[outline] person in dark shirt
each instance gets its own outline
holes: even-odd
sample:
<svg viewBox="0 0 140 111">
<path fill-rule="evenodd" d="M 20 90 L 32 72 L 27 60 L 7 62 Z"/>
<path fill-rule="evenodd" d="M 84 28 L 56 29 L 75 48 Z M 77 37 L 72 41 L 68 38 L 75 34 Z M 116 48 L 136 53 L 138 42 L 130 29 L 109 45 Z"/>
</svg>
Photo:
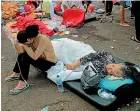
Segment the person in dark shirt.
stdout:
<svg viewBox="0 0 140 111">
<path fill-rule="evenodd" d="M 113 7 L 113 2 L 111 1 L 105 0 L 104 4 L 105 3 L 106 16 L 107 16 L 111 15 Z"/>
<path fill-rule="evenodd" d="M 132 1 L 133 12 L 135 17 L 135 26 L 136 32 L 136 36 L 131 37 L 131 41 L 132 40 L 136 42 L 140 43 L 140 1 Z"/>
</svg>

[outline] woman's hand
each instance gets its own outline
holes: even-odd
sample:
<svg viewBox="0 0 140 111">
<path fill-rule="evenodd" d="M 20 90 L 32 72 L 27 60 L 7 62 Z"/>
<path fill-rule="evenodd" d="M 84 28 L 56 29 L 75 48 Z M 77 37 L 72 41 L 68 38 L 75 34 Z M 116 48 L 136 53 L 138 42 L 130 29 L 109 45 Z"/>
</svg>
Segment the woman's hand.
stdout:
<svg viewBox="0 0 140 111">
<path fill-rule="evenodd" d="M 19 43 L 19 46 L 23 48 L 24 48 L 24 44 Z"/>
<path fill-rule="evenodd" d="M 73 64 L 66 64 L 66 68 L 69 70 L 73 70 L 80 66 L 81 64 L 80 60 L 77 61 Z"/>
<path fill-rule="evenodd" d="M 74 70 L 74 65 L 70 64 L 67 64 L 66 66 L 67 70 Z"/>
</svg>

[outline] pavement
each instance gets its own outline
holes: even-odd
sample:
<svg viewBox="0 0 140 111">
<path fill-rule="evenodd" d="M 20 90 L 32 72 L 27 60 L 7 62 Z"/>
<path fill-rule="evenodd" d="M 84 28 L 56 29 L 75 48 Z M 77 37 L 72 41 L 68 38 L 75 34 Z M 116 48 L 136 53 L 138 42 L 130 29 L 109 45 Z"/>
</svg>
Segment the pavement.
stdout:
<svg viewBox="0 0 140 111">
<path fill-rule="evenodd" d="M 2 98 L 1 105 L 1 110 L 4 111 L 39 111 L 43 108 L 47 106 L 49 107 L 49 111 L 98 111 L 98 109 L 77 95 L 68 90 L 64 93 L 59 93 L 55 84 L 49 80 L 44 78 L 43 74 L 42 74 L 35 69 L 36 68 L 31 67 L 31 69 L 28 82 L 31 84 L 31 87 L 20 94 L 15 96 L 11 95 L 8 94 L 8 90 L 15 87 L 17 83 L 17 81 L 10 82 L 6 82 L 4 79 L 9 75 L 12 74 L 12 70 L 14 66 L 16 59 L 16 58 L 13 46 L 10 41 L 6 38 L 2 30 L 1 33 L 1 48 L 2 46 L 1 53 L 1 79 L 2 77 L 1 84 L 1 94 Z M 114 16 L 114 18 L 113 23 L 100 23 L 99 21 L 95 21 L 88 23 L 85 24 L 83 28 L 77 29 L 72 28 L 67 30 L 70 30 L 70 34 L 63 36 L 75 40 L 82 41 L 86 43 L 91 45 L 95 50 L 104 50 L 111 53 L 115 56 L 127 61 L 135 63 L 140 65 L 140 44 L 130 40 L 131 36 L 135 35 L 134 20 L 130 20 L 130 10 L 126 10 L 126 16 L 131 22 L 131 26 L 129 27 L 123 27 L 119 25 L 119 6 L 114 6 L 113 12 Z M 136 100 L 138 101 L 135 101 L 130 104 L 124 105 L 117 110 L 121 111 L 137 111 L 140 107 L 139 99 Z M 76 36 L 70 36 L 72 35 L 78 35 Z M 103 7 L 103 4 L 100 5 Z"/>
</svg>

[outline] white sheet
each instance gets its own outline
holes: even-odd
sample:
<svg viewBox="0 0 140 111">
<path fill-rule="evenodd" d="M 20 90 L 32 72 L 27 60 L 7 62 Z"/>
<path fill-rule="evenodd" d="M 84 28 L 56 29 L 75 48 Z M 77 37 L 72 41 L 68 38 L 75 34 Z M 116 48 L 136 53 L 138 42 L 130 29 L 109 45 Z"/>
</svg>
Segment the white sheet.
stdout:
<svg viewBox="0 0 140 111">
<path fill-rule="evenodd" d="M 48 75 L 48 78 L 54 82 L 56 81 L 56 75 L 59 74 L 63 82 L 64 81 L 80 79 L 83 71 L 85 67 L 86 67 L 88 63 L 85 65 L 84 66 L 82 65 L 74 70 L 67 70 L 64 64 L 69 64 L 73 63 L 77 60 L 86 55 L 90 53 L 93 53 L 97 52 L 93 50 L 93 48 L 89 45 L 85 44 L 82 42 L 76 41 L 69 39 L 65 38 L 61 38 L 63 39 L 58 39 L 52 40 L 53 48 L 54 46 L 56 56 L 58 60 L 57 64 L 47 71 Z"/>
<path fill-rule="evenodd" d="M 97 51 L 94 51 L 92 47 L 89 45 L 79 41 L 75 41 L 67 38 L 60 38 L 62 39 L 58 39 L 52 40 L 52 43 L 55 51 L 56 57 L 58 61 L 62 61 L 65 64 L 69 64 L 73 63 L 77 60 L 86 55 L 90 53 L 94 53 Z"/>
</svg>

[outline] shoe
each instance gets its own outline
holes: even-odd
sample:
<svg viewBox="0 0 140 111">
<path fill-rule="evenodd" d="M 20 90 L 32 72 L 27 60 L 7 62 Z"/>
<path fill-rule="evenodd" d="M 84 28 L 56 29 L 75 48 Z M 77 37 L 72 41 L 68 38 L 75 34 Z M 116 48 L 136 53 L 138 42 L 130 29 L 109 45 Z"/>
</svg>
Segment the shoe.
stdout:
<svg viewBox="0 0 140 111">
<path fill-rule="evenodd" d="M 111 14 L 111 12 L 108 12 L 107 14 L 106 12 L 106 16 L 110 16 Z"/>
<path fill-rule="evenodd" d="M 10 81 L 19 80 L 19 77 L 12 77 L 8 76 L 5 80 L 5 81 L 10 82 Z"/>
<path fill-rule="evenodd" d="M 133 16 L 129 17 L 132 19 L 135 19 L 135 17 Z"/>
<path fill-rule="evenodd" d="M 134 36 L 130 38 L 132 40 L 138 43 L 140 43 L 140 41 L 136 39 L 136 36 Z"/>
<path fill-rule="evenodd" d="M 8 92 L 10 95 L 16 95 L 22 92 L 28 88 L 29 88 L 29 84 L 26 84 L 25 87 L 18 89 L 13 89 Z"/>
<path fill-rule="evenodd" d="M 130 18 L 132 19 L 136 18 L 135 17 L 132 13 Z"/>
</svg>

